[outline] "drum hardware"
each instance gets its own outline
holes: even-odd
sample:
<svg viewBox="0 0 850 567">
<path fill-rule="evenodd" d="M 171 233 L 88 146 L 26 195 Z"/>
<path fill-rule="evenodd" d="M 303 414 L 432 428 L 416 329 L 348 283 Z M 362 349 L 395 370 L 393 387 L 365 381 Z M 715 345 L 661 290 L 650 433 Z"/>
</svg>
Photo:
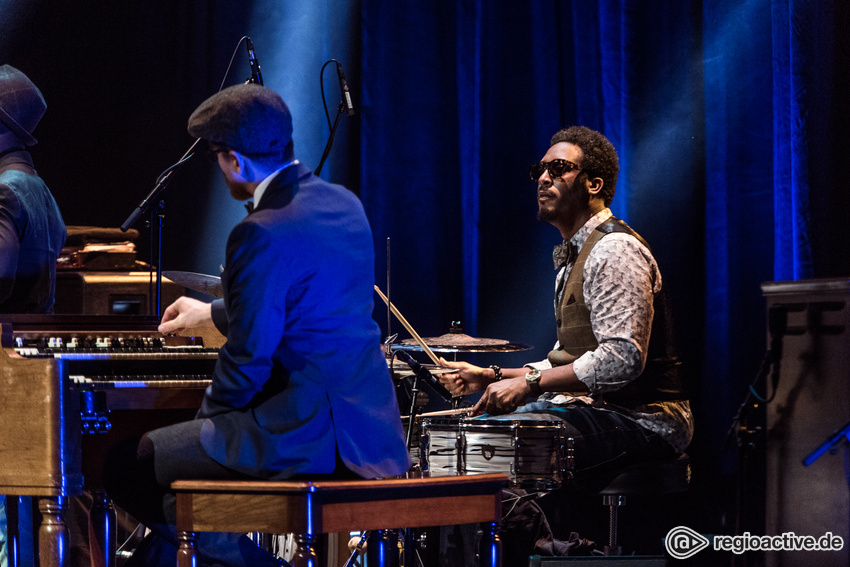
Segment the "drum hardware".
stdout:
<svg viewBox="0 0 850 567">
<path fill-rule="evenodd" d="M 416 412 L 416 403 L 419 391 L 419 380 L 426 380 L 445 400 L 451 400 L 452 396 L 437 378 L 406 352 L 402 352 L 391 348 L 387 349 L 392 353 L 390 360 L 393 361 L 394 357 L 398 357 L 409 365 L 414 374 L 414 379 L 411 392 L 411 400 L 408 426 L 406 434 L 406 446 L 409 451 L 413 423 Z M 379 297 L 384 301 L 388 308 L 423 349 L 436 366 L 440 366 L 440 361 L 436 356 L 422 340 L 418 334 L 395 306 L 390 302 L 388 298 L 376 284 L 374 288 Z M 392 335 L 385 340 L 385 344 L 392 344 L 397 335 Z"/>
<path fill-rule="evenodd" d="M 362 532 L 362 533 L 359 539 L 355 537 L 351 538 L 348 544 L 348 547 L 351 554 L 348 560 L 343 567 L 354 567 L 357 556 L 363 553 L 365 544 L 369 534 L 369 530 Z"/>
<path fill-rule="evenodd" d="M 427 365 L 421 364 L 405 351 L 395 351 L 394 355 L 408 365 L 414 376 L 430 384 L 433 389 L 446 401 L 452 400 L 453 396 L 445 387 L 434 375 L 448 373 L 456 372 L 456 370 L 448 367 L 430 367 Z M 414 380 L 414 389 L 416 386 L 416 380 Z"/>
<path fill-rule="evenodd" d="M 452 396 L 439 380 L 433 376 L 430 372 L 411 356 L 407 353 L 403 351 L 397 351 L 393 354 L 409 365 L 414 374 L 413 384 L 411 390 L 411 399 L 410 408 L 408 413 L 409 419 L 406 435 L 406 446 L 409 451 L 413 427 L 413 423 L 416 413 L 416 404 L 421 381 L 427 381 L 437 393 L 447 400 L 451 400 Z"/>
</svg>

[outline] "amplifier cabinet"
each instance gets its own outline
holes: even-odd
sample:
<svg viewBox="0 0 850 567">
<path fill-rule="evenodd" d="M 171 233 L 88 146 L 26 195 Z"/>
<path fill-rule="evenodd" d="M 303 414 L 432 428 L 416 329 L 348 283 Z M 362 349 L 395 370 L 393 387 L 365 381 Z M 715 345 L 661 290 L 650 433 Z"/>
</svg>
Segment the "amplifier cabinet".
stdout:
<svg viewBox="0 0 850 567">
<path fill-rule="evenodd" d="M 771 282 L 761 285 L 768 311 L 768 349 L 781 351 L 779 373 L 768 377 L 768 392 L 775 397 L 767 404 L 767 419 L 765 494 L 765 535 L 778 536 L 792 531 L 798 536 L 809 535 L 818 538 L 829 532 L 844 539 L 844 548 L 839 551 L 772 551 L 764 554 L 767 567 L 787 567 L 813 564 L 845 567 L 850 564 L 850 486 L 844 469 L 850 446 L 845 438 L 835 445 L 836 453 L 827 452 L 806 466 L 803 461 L 850 422 L 850 283 L 847 278 L 783 282 Z"/>
<path fill-rule="evenodd" d="M 156 307 L 150 308 L 149 297 L 156 298 L 156 284 L 155 275 L 152 283 L 149 272 L 58 271 L 57 274 L 54 313 L 59 314 L 123 315 L 156 315 Z M 162 310 L 186 292 L 185 288 L 163 277 L 162 282 Z"/>
</svg>

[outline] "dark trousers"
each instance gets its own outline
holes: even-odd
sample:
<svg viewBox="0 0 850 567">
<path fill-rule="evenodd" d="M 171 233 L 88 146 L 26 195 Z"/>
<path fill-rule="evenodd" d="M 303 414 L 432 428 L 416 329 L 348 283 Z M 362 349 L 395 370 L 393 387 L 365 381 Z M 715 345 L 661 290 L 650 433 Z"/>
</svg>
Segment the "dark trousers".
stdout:
<svg viewBox="0 0 850 567">
<path fill-rule="evenodd" d="M 580 404 L 557 404 L 547 401 L 537 401 L 520 406 L 515 412 L 500 416 L 482 416 L 486 420 L 552 421 L 556 420 L 565 423 L 565 437 L 574 439 L 575 477 L 579 484 L 592 488 L 605 483 L 610 473 L 632 463 L 672 458 L 676 456 L 673 448 L 658 435 L 617 413 Z M 552 530 L 546 515 L 540 505 L 522 499 L 523 490 L 504 491 L 502 528 L 500 534 L 503 544 L 504 565 L 525 564 L 529 555 L 590 555 L 595 544 L 582 538 L 567 526 L 559 525 L 555 526 L 564 538 L 569 532 L 569 540 L 559 540 Z M 472 556 L 452 549 L 458 545 L 448 545 L 440 564 L 444 566 L 461 567 L 474 564 Z M 469 540 L 474 532 L 463 526 L 447 534 L 449 543 L 454 539 Z M 563 499 L 562 491 L 555 491 L 551 496 Z"/>
<path fill-rule="evenodd" d="M 676 456 L 674 449 L 658 435 L 617 413 L 581 404 L 557 404 L 547 401 L 535 401 L 519 407 L 514 413 L 498 416 L 486 416 L 487 419 L 503 420 L 562 421 L 565 425 L 565 436 L 574 438 L 575 445 L 575 474 L 579 479 L 593 476 L 639 462 L 672 458 Z"/>
<path fill-rule="evenodd" d="M 207 455 L 200 442 L 201 419 L 150 431 L 137 441 L 131 441 L 117 447 L 108 460 L 104 476 L 107 492 L 118 505 L 126 510 L 151 530 L 125 565 L 129 567 L 175 566 L 178 546 L 175 524 L 176 520 L 176 497 L 169 489 L 171 482 L 180 479 L 244 479 L 249 477 L 220 465 Z M 215 533 L 200 533 L 195 542 L 200 566 L 257 567 L 279 567 L 282 563 L 271 554 L 259 548 L 245 534 Z"/>
</svg>

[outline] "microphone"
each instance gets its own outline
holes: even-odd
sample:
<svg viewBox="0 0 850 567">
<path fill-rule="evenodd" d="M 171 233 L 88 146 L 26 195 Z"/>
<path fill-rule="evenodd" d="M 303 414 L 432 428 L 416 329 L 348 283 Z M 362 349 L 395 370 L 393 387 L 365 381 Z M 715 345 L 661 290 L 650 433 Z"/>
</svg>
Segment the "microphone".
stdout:
<svg viewBox="0 0 850 567">
<path fill-rule="evenodd" d="M 442 397 L 447 401 L 452 399 L 452 395 L 439 380 L 435 377 L 423 366 L 419 362 L 406 352 L 402 350 L 395 351 L 396 356 L 406 363 L 411 369 L 417 377 L 428 382 L 431 387 Z"/>
<path fill-rule="evenodd" d="M 246 39 L 246 43 L 252 75 L 250 81 L 251 82 L 263 86 L 263 82 L 259 64 L 255 55 L 253 43 L 249 37 Z"/>
<path fill-rule="evenodd" d="M 352 117 L 355 113 L 354 108 L 349 89 L 346 81 L 344 72 L 341 64 L 337 61 L 337 69 L 341 92 L 343 97 L 343 102 L 345 106 L 347 115 Z"/>
</svg>

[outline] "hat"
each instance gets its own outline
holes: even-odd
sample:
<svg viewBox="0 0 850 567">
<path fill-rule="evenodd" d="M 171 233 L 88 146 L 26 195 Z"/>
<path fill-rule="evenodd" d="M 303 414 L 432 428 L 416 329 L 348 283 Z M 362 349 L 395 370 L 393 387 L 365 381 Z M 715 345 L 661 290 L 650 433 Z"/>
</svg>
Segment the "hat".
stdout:
<svg viewBox="0 0 850 567">
<path fill-rule="evenodd" d="M 226 88 L 207 99 L 197 107 L 190 117 L 188 123 L 188 131 L 190 135 L 223 145 L 245 154 L 265 154 L 283 151 L 292 136 L 292 119 L 288 108 L 280 96 L 270 89 L 250 82 Z"/>
<path fill-rule="evenodd" d="M 0 70 L 0 122 L 20 139 L 27 146 L 35 145 L 37 141 L 31 134 L 42 117 L 46 109 L 46 104 L 40 91 L 25 74 L 9 65 L 1 65 Z"/>
</svg>

